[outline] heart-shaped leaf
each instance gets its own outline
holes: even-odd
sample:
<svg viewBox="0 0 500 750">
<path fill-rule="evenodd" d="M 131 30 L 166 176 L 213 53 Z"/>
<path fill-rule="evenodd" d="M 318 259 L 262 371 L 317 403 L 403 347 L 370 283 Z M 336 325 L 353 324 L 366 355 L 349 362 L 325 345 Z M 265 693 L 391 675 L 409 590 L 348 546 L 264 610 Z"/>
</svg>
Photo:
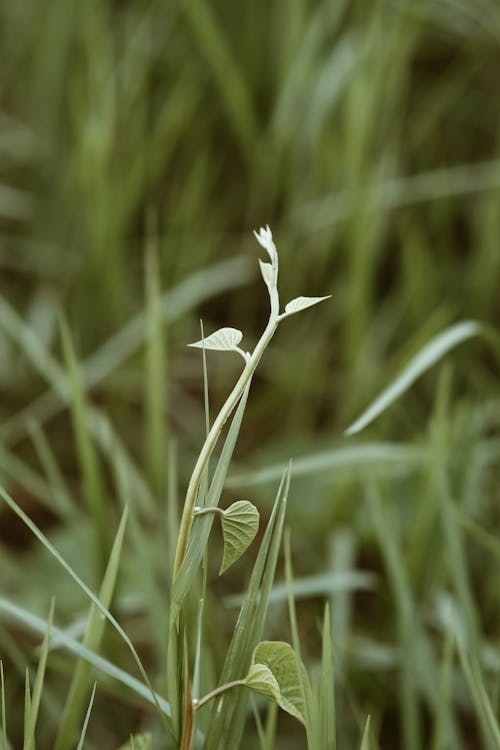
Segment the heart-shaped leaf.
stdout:
<svg viewBox="0 0 500 750">
<path fill-rule="evenodd" d="M 281 697 L 279 685 L 271 670 L 265 664 L 252 664 L 245 680 L 246 686 L 250 688 L 279 704 Z"/>
<path fill-rule="evenodd" d="M 243 335 L 240 330 L 230 327 L 226 327 L 218 330 L 212 334 L 199 341 L 189 344 L 188 346 L 213 350 L 231 351 L 237 349 Z"/>
<path fill-rule="evenodd" d="M 257 532 L 259 524 L 259 513 L 256 507 L 248 501 L 237 501 L 224 511 L 221 519 L 224 542 L 224 549 L 223 558 L 219 574 L 221 574 L 231 566 L 246 550 L 253 540 Z"/>
<path fill-rule="evenodd" d="M 285 314 L 292 314 L 300 311 L 316 304 L 331 297 L 331 295 L 320 297 L 307 297 L 301 296 L 296 298 L 292 300 L 286 305 L 285 310 Z"/>
<path fill-rule="evenodd" d="M 303 723 L 305 723 L 305 706 L 301 683 L 306 687 L 309 683 L 303 665 L 289 644 L 284 642 L 262 641 L 254 650 L 251 667 L 245 681 L 246 685 L 276 701 L 280 707 Z M 278 687 L 278 694 L 276 694 L 276 683 Z"/>
</svg>

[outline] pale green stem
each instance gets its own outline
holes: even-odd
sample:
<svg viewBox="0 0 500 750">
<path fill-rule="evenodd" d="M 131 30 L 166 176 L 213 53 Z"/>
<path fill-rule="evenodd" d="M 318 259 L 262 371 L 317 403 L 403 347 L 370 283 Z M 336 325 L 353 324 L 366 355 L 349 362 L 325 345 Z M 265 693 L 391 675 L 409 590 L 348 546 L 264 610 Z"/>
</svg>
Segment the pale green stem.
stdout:
<svg viewBox="0 0 500 750">
<path fill-rule="evenodd" d="M 193 516 L 198 516 L 212 513 L 217 514 L 224 517 L 224 511 L 220 508 L 213 506 L 209 506 L 211 507 L 199 508 L 195 507 L 193 512 Z"/>
<path fill-rule="evenodd" d="M 241 397 L 278 325 L 279 304 L 277 290 L 273 289 L 271 293 L 271 316 L 267 326 L 245 366 L 229 397 L 221 409 L 211 428 L 196 462 L 187 490 L 179 531 L 173 571 L 173 580 L 176 578 L 185 555 L 194 512 L 197 494 L 203 472 L 214 449 L 225 423 L 231 414 Z"/>
<path fill-rule="evenodd" d="M 227 683 L 211 691 L 204 696 L 198 701 L 194 702 L 193 703 L 194 710 L 197 710 L 210 701 L 222 693 L 230 689 L 237 687 L 242 687 L 246 686 L 245 680 L 235 680 L 235 681 Z"/>
</svg>

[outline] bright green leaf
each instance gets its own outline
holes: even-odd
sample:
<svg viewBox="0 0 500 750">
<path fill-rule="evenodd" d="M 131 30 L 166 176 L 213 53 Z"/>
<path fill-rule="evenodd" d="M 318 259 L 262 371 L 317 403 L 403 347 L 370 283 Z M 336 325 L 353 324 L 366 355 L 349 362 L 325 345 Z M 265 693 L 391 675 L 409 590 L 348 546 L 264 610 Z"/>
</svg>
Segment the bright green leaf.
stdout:
<svg viewBox="0 0 500 750">
<path fill-rule="evenodd" d="M 256 507 L 248 501 L 237 501 L 224 511 L 222 518 L 222 529 L 224 541 L 224 551 L 223 558 L 220 570 L 220 575 L 231 566 L 245 551 L 254 539 L 258 529 L 259 523 L 259 513 Z"/>
<path fill-rule="evenodd" d="M 276 701 L 282 709 L 294 716 L 304 724 L 305 708 L 301 685 L 299 670 L 304 670 L 302 663 L 298 658 L 290 645 L 284 642 L 262 641 L 254 650 L 252 662 L 252 667 L 246 680 L 246 685 L 255 688 L 252 684 L 248 684 L 249 677 L 251 682 L 261 684 L 265 689 L 257 690 Z M 252 671 L 255 666 L 266 667 L 271 673 L 279 687 L 279 698 L 272 689 L 273 684 L 266 672 L 261 670 L 262 684 L 255 678 L 260 674 Z"/>
<path fill-rule="evenodd" d="M 241 340 L 243 335 L 240 330 L 230 327 L 226 327 L 218 330 L 209 336 L 201 340 L 188 345 L 188 346 L 213 350 L 229 351 L 236 350 Z"/>
</svg>

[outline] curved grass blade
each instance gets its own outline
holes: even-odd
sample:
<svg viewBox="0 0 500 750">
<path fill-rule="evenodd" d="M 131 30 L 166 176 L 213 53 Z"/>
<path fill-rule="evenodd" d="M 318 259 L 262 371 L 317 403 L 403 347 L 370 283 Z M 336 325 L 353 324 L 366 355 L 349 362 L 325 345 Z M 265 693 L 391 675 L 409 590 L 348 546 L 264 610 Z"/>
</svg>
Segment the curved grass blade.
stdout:
<svg viewBox="0 0 500 750">
<path fill-rule="evenodd" d="M 130 651 L 140 673 L 152 695 L 154 703 L 167 730 L 171 733 L 172 729 L 170 722 L 163 711 L 140 658 L 130 638 L 114 617 L 91 590 L 76 573 L 47 538 L 4 489 L 0 485 L 0 496 L 13 511 L 25 524 L 50 553 L 68 573 L 87 596 L 111 624 L 121 637 Z"/>
<path fill-rule="evenodd" d="M 65 373 L 55 360 L 26 324 L 4 298 L 0 296 L 0 324 L 49 384 L 51 388 L 1 426 L 0 434 L 10 445 L 25 435 L 28 417 L 37 417 L 41 424 L 55 416 L 66 407 L 69 397 L 69 389 Z M 204 301 L 224 292 L 247 283 L 254 267 L 245 257 L 223 261 L 191 275 L 161 296 L 161 314 L 164 322 L 174 322 Z M 144 311 L 136 316 L 117 333 L 110 338 L 82 363 L 83 380 L 87 389 L 99 384 L 115 371 L 136 351 L 141 347 L 147 334 L 147 317 Z"/>
<path fill-rule="evenodd" d="M 90 665 L 85 660 L 79 660 L 75 668 L 64 708 L 55 743 L 54 750 L 67 750 L 73 746 L 78 724 L 81 716 L 90 682 Z M 125 508 L 115 538 L 102 584 L 99 593 L 99 598 L 104 606 L 109 608 L 115 587 L 117 578 L 122 547 L 128 516 L 127 508 Z M 104 632 L 105 621 L 93 603 L 90 610 L 83 640 L 83 646 L 94 652 L 98 652 Z"/>
<path fill-rule="evenodd" d="M 348 469 L 371 465 L 388 467 L 395 466 L 399 469 L 405 464 L 412 467 L 417 466 L 425 462 L 428 456 L 427 450 L 423 447 L 407 443 L 371 442 L 353 445 L 344 446 L 299 457 L 293 459 L 294 477 L 305 476 L 335 469 Z M 232 475 L 227 480 L 227 487 L 238 487 L 255 485 L 275 481 L 281 477 L 286 467 L 283 463 Z"/>
<path fill-rule="evenodd" d="M 345 432 L 346 436 L 358 433 L 374 420 L 405 392 L 418 378 L 458 345 L 469 339 L 483 334 L 484 330 L 483 325 L 476 321 L 464 321 L 446 329 L 428 342 L 395 379 L 350 426 Z"/>
<path fill-rule="evenodd" d="M 164 698 L 156 693 L 154 697 L 147 686 L 128 673 L 83 646 L 63 630 L 53 626 L 51 630 L 51 636 L 57 643 L 57 648 L 64 648 L 74 655 L 84 659 L 101 672 L 125 686 L 153 705 L 158 704 L 165 716 L 170 717 L 170 706 Z M 47 628 L 46 621 L 0 596 L 0 616 L 7 620 L 21 623 L 31 631 L 43 636 Z"/>
</svg>

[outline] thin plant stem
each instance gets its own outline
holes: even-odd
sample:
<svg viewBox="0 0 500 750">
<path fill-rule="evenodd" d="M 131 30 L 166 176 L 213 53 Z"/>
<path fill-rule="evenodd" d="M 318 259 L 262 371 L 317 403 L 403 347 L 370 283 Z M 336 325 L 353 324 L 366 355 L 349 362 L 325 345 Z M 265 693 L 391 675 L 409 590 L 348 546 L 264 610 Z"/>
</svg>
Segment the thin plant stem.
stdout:
<svg viewBox="0 0 500 750">
<path fill-rule="evenodd" d="M 272 297 L 271 315 L 268 324 L 227 400 L 222 407 L 207 436 L 196 463 L 187 489 L 177 543 L 173 572 L 173 580 L 176 578 L 185 555 L 191 527 L 198 490 L 203 472 L 216 445 L 225 423 L 235 408 L 254 372 L 279 323 L 278 312 Z"/>
<path fill-rule="evenodd" d="M 194 710 L 197 710 L 219 695 L 230 689 L 237 687 L 245 687 L 246 685 L 245 680 L 236 680 L 218 687 L 208 693 L 204 696 L 198 701 L 194 702 Z"/>
</svg>

